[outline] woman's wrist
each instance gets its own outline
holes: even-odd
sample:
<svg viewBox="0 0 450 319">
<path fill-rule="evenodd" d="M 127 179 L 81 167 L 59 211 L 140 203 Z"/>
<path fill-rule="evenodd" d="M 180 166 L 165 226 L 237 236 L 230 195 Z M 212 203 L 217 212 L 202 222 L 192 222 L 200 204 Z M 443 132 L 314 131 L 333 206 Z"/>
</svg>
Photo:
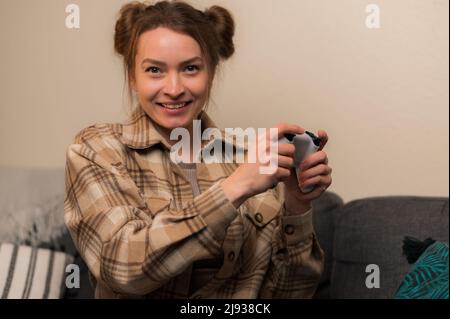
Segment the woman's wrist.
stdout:
<svg viewBox="0 0 450 319">
<path fill-rule="evenodd" d="M 301 201 L 290 197 L 286 197 L 284 202 L 285 214 L 286 215 L 301 215 L 306 213 L 312 209 L 312 206 L 310 201 Z"/>
<path fill-rule="evenodd" d="M 222 181 L 221 185 L 223 190 L 225 194 L 232 204 L 236 209 L 240 207 L 241 205 L 249 196 L 246 191 L 248 188 L 244 185 L 238 181 L 234 180 L 233 175 L 230 175 L 229 177 Z"/>
</svg>

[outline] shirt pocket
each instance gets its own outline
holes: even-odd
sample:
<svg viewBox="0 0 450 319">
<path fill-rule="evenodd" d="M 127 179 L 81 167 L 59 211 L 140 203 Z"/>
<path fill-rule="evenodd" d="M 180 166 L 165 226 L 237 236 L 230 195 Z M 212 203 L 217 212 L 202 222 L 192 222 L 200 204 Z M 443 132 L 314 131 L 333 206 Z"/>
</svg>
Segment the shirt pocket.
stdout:
<svg viewBox="0 0 450 319">
<path fill-rule="evenodd" d="M 264 227 L 278 216 L 279 216 L 281 210 L 282 204 L 271 192 L 264 192 L 266 193 L 259 194 L 248 199 L 245 203 L 244 215 L 248 217 L 254 225 L 260 228 Z"/>
</svg>

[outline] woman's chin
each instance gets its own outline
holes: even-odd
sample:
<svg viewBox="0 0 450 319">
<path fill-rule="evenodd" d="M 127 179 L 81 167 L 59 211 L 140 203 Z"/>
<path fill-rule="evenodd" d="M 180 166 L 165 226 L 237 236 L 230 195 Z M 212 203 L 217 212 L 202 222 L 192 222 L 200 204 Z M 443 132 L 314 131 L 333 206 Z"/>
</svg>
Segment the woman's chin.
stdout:
<svg viewBox="0 0 450 319">
<path fill-rule="evenodd" d="M 152 111 L 146 113 L 158 124 L 158 125 L 166 130 L 170 131 L 174 129 L 183 127 L 188 128 L 192 126 L 194 118 L 197 114 L 193 108 L 188 107 L 184 110 L 177 111 L 173 112 L 168 111 L 158 106 L 158 109 L 153 108 L 149 109 Z"/>
<path fill-rule="evenodd" d="M 174 118 L 163 118 L 160 122 L 161 125 L 165 128 L 169 130 L 172 130 L 177 128 L 184 127 L 186 128 L 192 125 L 192 119 L 189 118 L 191 117 L 186 117 L 182 116 L 184 117 Z"/>
<path fill-rule="evenodd" d="M 193 121 L 195 118 L 195 114 L 192 113 L 194 112 L 184 112 L 186 113 L 174 115 L 160 114 L 159 118 L 160 122 L 165 128 L 169 129 L 173 129 L 183 127 L 188 128 L 186 127 L 190 127 L 193 125 Z"/>
</svg>

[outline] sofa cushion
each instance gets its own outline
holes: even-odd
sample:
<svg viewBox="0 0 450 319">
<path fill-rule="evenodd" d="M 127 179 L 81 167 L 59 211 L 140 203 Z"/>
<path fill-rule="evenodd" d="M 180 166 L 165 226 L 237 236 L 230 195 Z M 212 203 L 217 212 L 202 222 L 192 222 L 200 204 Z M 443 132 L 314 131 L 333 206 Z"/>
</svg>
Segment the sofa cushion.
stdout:
<svg viewBox="0 0 450 319">
<path fill-rule="evenodd" d="M 331 278 L 331 298 L 392 298 L 402 279 L 410 268 L 402 252 L 403 237 L 408 236 L 424 239 L 428 237 L 448 243 L 449 235 L 448 229 L 449 223 L 449 217 L 448 198 L 397 196 L 399 197 L 388 197 L 370 198 L 352 201 L 344 206 L 337 214 L 334 241 L 334 260 Z M 366 267 L 371 264 L 379 266 L 380 276 L 380 287 L 368 289 L 366 285 L 366 279 L 370 273 L 366 272 Z"/>
</svg>

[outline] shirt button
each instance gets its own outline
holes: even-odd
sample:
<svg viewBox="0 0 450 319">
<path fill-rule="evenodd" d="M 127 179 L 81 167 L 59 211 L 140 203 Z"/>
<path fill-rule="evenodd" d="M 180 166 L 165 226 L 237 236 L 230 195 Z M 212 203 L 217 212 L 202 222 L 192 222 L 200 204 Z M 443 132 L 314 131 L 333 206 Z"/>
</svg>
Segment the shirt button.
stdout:
<svg viewBox="0 0 450 319">
<path fill-rule="evenodd" d="M 263 217 L 261 213 L 256 213 L 255 216 L 255 218 L 257 222 L 261 222 L 263 221 Z"/>
<path fill-rule="evenodd" d="M 232 251 L 231 250 L 228 254 L 228 259 L 231 261 L 233 261 L 235 257 L 235 253 Z"/>
<path fill-rule="evenodd" d="M 294 226 L 289 224 L 290 225 L 286 225 L 284 229 L 285 233 L 289 235 L 292 235 L 295 231 L 295 230 Z"/>
</svg>

